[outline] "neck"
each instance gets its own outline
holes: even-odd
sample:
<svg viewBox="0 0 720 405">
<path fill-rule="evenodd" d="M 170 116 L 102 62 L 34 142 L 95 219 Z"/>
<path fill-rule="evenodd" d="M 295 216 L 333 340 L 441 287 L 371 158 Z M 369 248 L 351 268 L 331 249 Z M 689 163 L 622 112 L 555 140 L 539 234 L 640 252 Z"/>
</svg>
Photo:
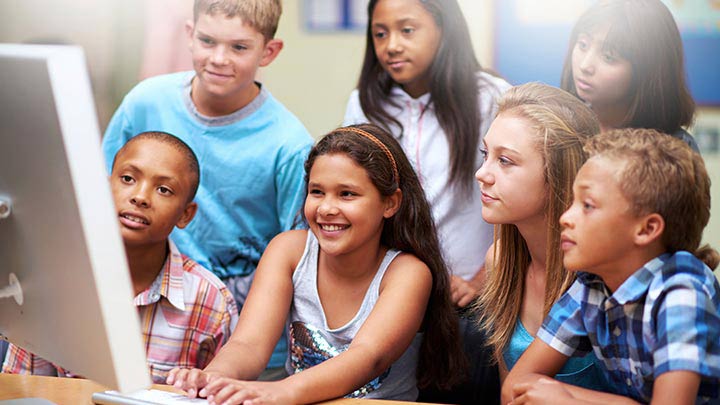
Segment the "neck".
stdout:
<svg viewBox="0 0 720 405">
<path fill-rule="evenodd" d="M 635 249 L 629 252 L 616 262 L 609 264 L 608 268 L 600 274 L 606 286 L 613 293 L 629 278 L 644 265 L 651 260 L 666 252 L 661 243 L 654 243 L 653 245 Z M 589 272 L 595 273 L 593 270 Z"/>
<path fill-rule="evenodd" d="M 260 92 L 260 88 L 254 82 L 238 93 L 234 93 L 223 96 L 212 95 L 202 90 L 198 84 L 197 76 L 191 81 L 191 99 L 197 110 L 201 114 L 210 117 L 216 117 L 229 115 L 247 106 Z"/>
<path fill-rule="evenodd" d="M 626 103 L 617 103 L 612 105 L 602 106 L 592 106 L 592 109 L 596 114 L 600 123 L 601 131 L 604 132 L 613 129 L 621 128 L 625 126 L 625 120 L 629 105 Z"/>
<path fill-rule="evenodd" d="M 528 271 L 545 273 L 546 263 L 547 235 L 547 224 L 544 218 L 539 218 L 534 221 L 528 222 L 528 223 L 516 224 L 520 233 L 527 245 L 530 253 L 531 261 Z"/>
<path fill-rule="evenodd" d="M 387 250 L 380 245 L 378 236 L 377 243 L 368 243 L 368 247 L 347 254 L 332 256 L 324 253 L 321 248 L 317 265 L 321 266 L 337 277 L 348 279 L 362 279 L 375 274 Z"/>
<path fill-rule="evenodd" d="M 166 240 L 164 242 L 152 245 L 130 246 L 125 246 L 131 278 L 133 284 L 134 296 L 146 290 L 157 277 L 161 271 L 169 253 L 169 249 Z"/>
</svg>

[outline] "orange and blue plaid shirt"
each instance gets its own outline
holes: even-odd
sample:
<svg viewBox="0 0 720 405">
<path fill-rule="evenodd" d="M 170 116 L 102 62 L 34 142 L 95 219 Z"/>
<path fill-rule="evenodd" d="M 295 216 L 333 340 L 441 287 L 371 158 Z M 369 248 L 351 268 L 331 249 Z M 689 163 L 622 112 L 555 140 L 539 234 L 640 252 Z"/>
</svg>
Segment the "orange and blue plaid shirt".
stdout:
<svg viewBox="0 0 720 405">
<path fill-rule="evenodd" d="M 175 367 L 191 368 L 204 368 L 229 338 L 237 323 L 238 315 L 235 300 L 222 281 L 209 271 L 178 251 L 174 244 L 169 240 L 169 255 L 158 276 L 149 288 L 137 295 L 134 299 L 139 315 L 148 364 L 154 383 L 164 383 L 168 372 Z M 62 376 L 73 377 L 72 373 L 16 346 L 10 345 L 1 371 L 7 373 Z"/>
</svg>

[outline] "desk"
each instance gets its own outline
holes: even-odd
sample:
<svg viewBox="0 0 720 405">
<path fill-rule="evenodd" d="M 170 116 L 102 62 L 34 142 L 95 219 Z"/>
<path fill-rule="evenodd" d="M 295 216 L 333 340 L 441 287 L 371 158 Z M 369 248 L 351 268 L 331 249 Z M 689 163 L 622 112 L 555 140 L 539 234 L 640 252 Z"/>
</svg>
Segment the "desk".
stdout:
<svg viewBox="0 0 720 405">
<path fill-rule="evenodd" d="M 90 380 L 83 379 L 31 376 L 8 374 L 0 373 L 0 400 L 34 397 L 45 398 L 59 405 L 92 405 L 91 395 L 95 392 L 108 390 L 107 388 Z M 322 403 L 326 405 L 407 405 L 407 402 L 378 400 L 339 399 Z M 176 390 L 169 386 L 159 385 L 153 385 L 153 389 L 171 390 Z"/>
</svg>

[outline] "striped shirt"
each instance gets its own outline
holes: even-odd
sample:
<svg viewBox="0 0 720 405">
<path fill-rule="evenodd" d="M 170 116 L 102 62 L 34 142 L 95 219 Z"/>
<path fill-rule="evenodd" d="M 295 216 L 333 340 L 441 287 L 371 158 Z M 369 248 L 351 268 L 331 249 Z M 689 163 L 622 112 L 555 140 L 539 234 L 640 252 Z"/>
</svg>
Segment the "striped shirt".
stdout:
<svg viewBox="0 0 720 405">
<path fill-rule="evenodd" d="M 168 257 L 161 271 L 150 287 L 136 296 L 133 301 L 138 310 L 149 369 L 154 383 L 164 383 L 168 372 L 175 367 L 191 368 L 204 368 L 228 339 L 236 325 L 238 314 L 234 299 L 225 286 L 215 275 L 178 251 L 170 240 Z M 62 376 L 73 377 L 72 373 L 16 346 L 10 344 L 2 371 L 8 373 Z"/>
<path fill-rule="evenodd" d="M 718 403 L 718 382 L 720 375 L 720 286 L 711 270 L 690 253 L 681 251 L 674 254 L 666 253 L 651 260 L 638 270 L 611 294 L 599 276 L 580 272 L 576 281 L 552 308 L 537 334 L 538 338 L 566 356 L 578 356 L 593 350 L 606 372 L 615 393 L 643 402 L 651 401 L 654 381 L 665 372 L 683 370 L 698 373 L 702 377 L 697 399 L 698 403 Z"/>
</svg>

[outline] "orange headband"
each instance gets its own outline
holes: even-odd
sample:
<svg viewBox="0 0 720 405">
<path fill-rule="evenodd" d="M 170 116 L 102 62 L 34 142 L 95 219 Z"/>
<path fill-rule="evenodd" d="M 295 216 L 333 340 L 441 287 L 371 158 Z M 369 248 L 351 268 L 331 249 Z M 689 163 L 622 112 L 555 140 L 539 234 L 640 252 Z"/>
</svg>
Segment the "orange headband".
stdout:
<svg viewBox="0 0 720 405">
<path fill-rule="evenodd" d="M 360 135 L 368 139 L 377 145 L 387 156 L 392 166 L 393 170 L 394 177 L 399 187 L 399 173 L 397 167 L 396 162 L 392 154 L 385 144 L 384 144 L 373 135 L 368 132 L 358 128 L 354 127 L 347 127 L 340 129 L 343 131 L 347 131 L 355 133 Z"/>
</svg>

